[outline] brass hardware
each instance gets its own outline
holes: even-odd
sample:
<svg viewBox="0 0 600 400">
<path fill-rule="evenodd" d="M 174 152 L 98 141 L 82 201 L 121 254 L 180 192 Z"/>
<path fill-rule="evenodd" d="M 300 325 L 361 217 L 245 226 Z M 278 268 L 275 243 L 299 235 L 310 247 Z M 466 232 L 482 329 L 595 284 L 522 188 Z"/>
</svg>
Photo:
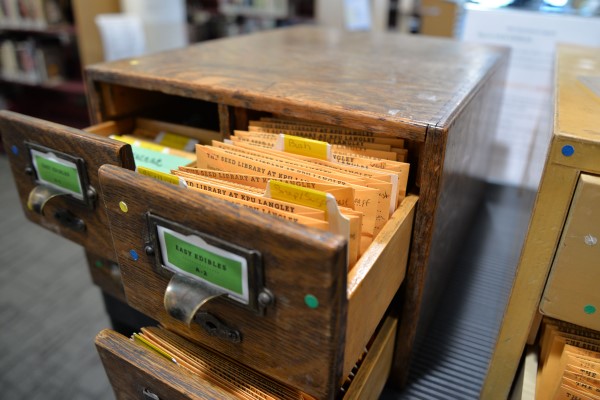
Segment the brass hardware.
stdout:
<svg viewBox="0 0 600 400">
<path fill-rule="evenodd" d="M 29 194 L 27 204 L 27 208 L 41 215 L 44 215 L 44 208 L 49 200 L 55 197 L 66 195 L 66 193 L 57 189 L 48 186 L 42 185 L 37 185 Z"/>
<path fill-rule="evenodd" d="M 164 303 L 165 309 L 170 316 L 185 323 L 189 326 L 199 309 L 209 301 L 227 293 L 217 289 L 202 282 L 179 274 L 174 274 L 169 283 L 165 292 L 164 299 Z"/>
</svg>

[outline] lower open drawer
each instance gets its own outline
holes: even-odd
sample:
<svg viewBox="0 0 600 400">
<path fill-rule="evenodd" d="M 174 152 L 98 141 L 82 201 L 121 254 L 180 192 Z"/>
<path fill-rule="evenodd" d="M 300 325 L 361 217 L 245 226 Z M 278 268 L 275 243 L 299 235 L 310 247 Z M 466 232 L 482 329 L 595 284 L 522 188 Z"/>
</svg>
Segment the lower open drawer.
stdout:
<svg viewBox="0 0 600 400">
<path fill-rule="evenodd" d="M 179 338 L 177 342 L 201 355 L 193 358 L 193 365 L 203 366 L 201 370 L 186 369 L 181 361 L 177 364 L 153 350 L 110 330 L 104 330 L 96 337 L 96 345 L 117 399 L 150 399 L 154 400 L 205 399 L 252 399 L 283 398 L 312 399 L 296 388 L 285 386 L 238 364 L 234 361 L 222 358 L 208 350 Z M 378 398 L 387 379 L 391 364 L 396 327 L 396 319 L 386 318 L 370 344 L 365 356 L 359 362 L 351 377 L 337 392 L 335 398 L 342 399 L 365 400 Z M 221 380 L 226 375 L 227 379 Z"/>
</svg>

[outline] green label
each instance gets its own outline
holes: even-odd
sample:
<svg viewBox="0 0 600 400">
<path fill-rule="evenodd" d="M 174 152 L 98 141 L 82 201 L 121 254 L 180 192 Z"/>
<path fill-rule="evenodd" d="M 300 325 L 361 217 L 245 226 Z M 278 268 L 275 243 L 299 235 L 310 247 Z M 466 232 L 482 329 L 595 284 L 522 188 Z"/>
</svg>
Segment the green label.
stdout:
<svg viewBox="0 0 600 400">
<path fill-rule="evenodd" d="M 199 277 L 211 283 L 243 296 L 243 275 L 242 264 L 238 261 L 230 259 L 201 248 L 178 238 L 168 232 L 164 232 L 164 237 L 167 253 L 168 262 L 174 265 L 184 271 Z"/>
<path fill-rule="evenodd" d="M 67 190 L 81 195 L 82 191 L 78 171 L 76 167 L 63 164 L 49 159 L 40 155 L 35 155 L 35 158 L 37 169 L 39 179 Z"/>
<path fill-rule="evenodd" d="M 140 168 L 140 166 L 162 172 L 169 173 L 173 170 L 177 170 L 179 166 L 182 166 L 190 164 L 191 160 L 187 158 L 178 156 L 155 151 L 138 146 L 132 146 L 133 154 L 136 166 Z"/>
</svg>

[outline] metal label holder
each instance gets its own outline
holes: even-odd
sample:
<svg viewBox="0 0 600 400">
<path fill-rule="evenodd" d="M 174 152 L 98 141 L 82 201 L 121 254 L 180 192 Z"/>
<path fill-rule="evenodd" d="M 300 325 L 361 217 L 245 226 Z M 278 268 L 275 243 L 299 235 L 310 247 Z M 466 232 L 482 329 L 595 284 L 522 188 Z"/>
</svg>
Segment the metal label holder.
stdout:
<svg viewBox="0 0 600 400">
<path fill-rule="evenodd" d="M 95 202 L 97 198 L 97 192 L 89 183 L 85 161 L 83 158 L 77 157 L 31 142 L 25 141 L 24 143 L 27 149 L 27 153 L 29 158 L 29 166 L 26 171 L 30 174 L 37 185 L 30 194 L 29 198 L 30 208 L 38 213 L 43 214 L 43 209 L 46 203 L 53 197 L 62 196 L 67 198 L 71 201 L 75 202 L 93 210 L 95 206 Z M 56 186 L 43 181 L 39 176 L 33 160 L 32 150 L 46 154 L 51 154 L 57 158 L 71 163 L 76 166 L 78 178 L 81 186 L 81 198 L 78 198 L 68 191 Z"/>
<path fill-rule="evenodd" d="M 165 293 L 165 307 L 171 316 L 189 324 L 201 307 L 213 299 L 219 297 L 236 306 L 245 308 L 259 315 L 264 315 L 265 308 L 273 303 L 273 296 L 264 286 L 264 275 L 261 255 L 258 251 L 246 249 L 205 233 L 191 229 L 181 224 L 166 219 L 151 213 L 147 213 L 149 239 L 146 245 L 146 253 L 154 258 L 153 265 L 155 272 L 170 279 L 170 283 Z M 159 239 L 158 227 L 165 228 L 185 236 L 196 236 L 210 245 L 243 258 L 246 262 L 247 270 L 248 303 L 245 304 L 231 296 L 224 290 L 220 290 L 215 284 L 204 280 L 200 277 L 191 277 L 172 270 L 167 266 Z"/>
</svg>

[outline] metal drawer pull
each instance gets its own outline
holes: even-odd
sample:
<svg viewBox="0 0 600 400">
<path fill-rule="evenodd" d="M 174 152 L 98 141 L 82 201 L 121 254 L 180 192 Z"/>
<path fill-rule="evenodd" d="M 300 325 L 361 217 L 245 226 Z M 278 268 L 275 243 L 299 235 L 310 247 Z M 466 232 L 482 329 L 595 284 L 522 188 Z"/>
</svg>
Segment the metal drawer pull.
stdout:
<svg viewBox="0 0 600 400">
<path fill-rule="evenodd" d="M 41 215 L 44 215 L 44 209 L 47 202 L 53 198 L 60 196 L 67 195 L 65 192 L 48 186 L 42 185 L 37 185 L 29 194 L 27 203 L 27 207 L 31 210 Z"/>
<path fill-rule="evenodd" d="M 144 400 L 160 400 L 159 396 L 158 396 L 149 389 L 148 388 L 144 388 L 142 392 Z"/>
<path fill-rule="evenodd" d="M 179 274 L 174 274 L 169 283 L 165 292 L 164 299 L 164 305 L 166 310 L 170 316 L 185 323 L 189 326 L 194 318 L 199 309 L 209 301 L 226 293 L 202 282 Z"/>
</svg>

